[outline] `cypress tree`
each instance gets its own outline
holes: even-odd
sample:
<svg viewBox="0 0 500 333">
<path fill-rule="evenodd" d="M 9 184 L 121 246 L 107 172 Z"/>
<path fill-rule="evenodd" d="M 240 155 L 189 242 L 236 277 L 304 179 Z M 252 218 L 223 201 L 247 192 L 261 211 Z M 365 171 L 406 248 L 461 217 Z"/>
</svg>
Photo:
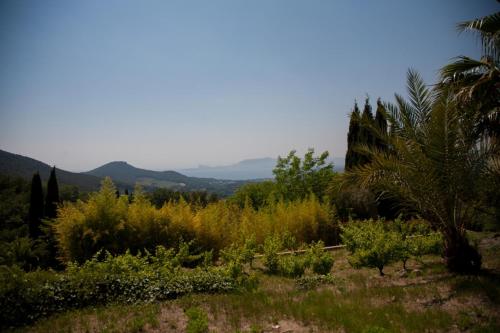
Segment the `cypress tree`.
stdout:
<svg viewBox="0 0 500 333">
<path fill-rule="evenodd" d="M 363 144 L 369 147 L 373 147 L 375 143 L 375 139 L 372 128 L 374 124 L 374 120 L 371 106 L 369 102 L 369 98 L 366 98 L 363 112 L 361 116 L 358 144 Z M 357 164 L 362 165 L 370 162 L 369 157 L 364 154 L 358 153 L 358 157 Z"/>
<path fill-rule="evenodd" d="M 377 107 L 375 119 L 375 124 L 380 132 L 380 134 L 387 134 L 387 120 L 385 116 L 385 109 L 380 99 L 380 97 L 377 101 Z M 378 135 L 375 141 L 375 145 L 378 149 L 383 151 L 387 150 L 387 144 L 385 140 L 379 136 Z"/>
<path fill-rule="evenodd" d="M 42 233 L 40 227 L 43 216 L 44 210 L 44 204 L 42 182 L 38 171 L 33 176 L 31 185 L 30 202 L 28 219 L 29 229 L 29 234 L 31 238 L 35 239 L 41 236 Z"/>
<path fill-rule="evenodd" d="M 57 206 L 59 202 L 59 193 L 58 184 L 55 171 L 56 171 L 55 166 L 54 166 L 51 171 L 47 185 L 47 193 L 45 203 L 45 217 L 52 219 L 56 217 L 57 213 Z"/>
<path fill-rule="evenodd" d="M 374 142 L 374 137 L 371 126 L 375 125 L 374 124 L 374 120 L 371 106 L 369 102 L 369 98 L 366 98 L 365 103 L 364 109 L 361 117 L 360 140 L 360 142 L 369 146 L 373 146 Z"/>
<path fill-rule="evenodd" d="M 358 107 L 357 102 L 355 102 L 354 108 L 350 115 L 349 129 L 347 137 L 347 150 L 345 160 L 345 169 L 348 170 L 358 164 L 358 156 L 357 152 L 355 152 L 354 148 L 358 143 L 359 139 L 360 123 L 361 118 L 360 115 L 360 111 Z"/>
</svg>

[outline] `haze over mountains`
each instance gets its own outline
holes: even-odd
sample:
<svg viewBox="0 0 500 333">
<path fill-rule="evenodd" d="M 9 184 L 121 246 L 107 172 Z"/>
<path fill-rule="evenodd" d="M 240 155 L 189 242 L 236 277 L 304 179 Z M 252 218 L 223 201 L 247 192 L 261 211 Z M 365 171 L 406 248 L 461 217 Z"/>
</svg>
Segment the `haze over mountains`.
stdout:
<svg viewBox="0 0 500 333">
<path fill-rule="evenodd" d="M 220 179 L 192 177 L 187 176 L 175 171 L 156 171 L 137 168 L 123 161 L 114 161 L 106 164 L 93 170 L 84 173 L 102 178 L 108 176 L 115 180 L 128 184 L 140 184 L 146 188 L 168 188 L 176 190 L 204 190 L 222 195 L 228 195 L 233 193 L 237 188 L 247 182 L 240 181 Z"/>
<path fill-rule="evenodd" d="M 218 166 L 211 167 L 211 166 L 200 165 L 198 168 L 182 169 L 176 170 L 183 174 L 192 177 L 202 177 L 217 178 L 235 180 L 258 179 L 266 179 L 274 177 L 272 171 L 276 165 L 277 158 L 265 158 L 247 159 L 232 165 Z M 328 162 L 333 163 L 335 171 L 342 171 L 344 168 L 344 158 L 335 157 L 328 160 Z"/>
<path fill-rule="evenodd" d="M 232 194 L 238 187 L 248 182 L 273 178 L 272 171 L 276 164 L 276 158 L 261 158 L 259 159 L 248 159 L 232 165 L 212 167 L 201 165 L 197 168 L 187 169 L 176 171 L 156 171 L 138 168 L 131 165 L 124 161 L 117 161 L 111 162 L 89 171 L 80 173 L 67 171 L 57 168 L 57 176 L 60 184 L 77 185 L 81 190 L 88 191 L 97 190 L 102 179 L 107 176 L 111 177 L 117 187 L 121 189 L 132 189 L 137 183 L 142 185 L 145 189 L 164 188 L 189 191 L 194 190 L 204 190 L 224 196 Z M 43 181 L 47 181 L 52 165 L 24 156 L 0 150 L 0 173 L 5 175 L 18 176 L 29 180 L 35 172 L 39 171 Z M 343 159 L 335 158 L 328 161 L 334 163 L 335 169 L 343 170 Z"/>
<path fill-rule="evenodd" d="M 248 181 L 226 180 L 222 179 L 189 177 L 175 171 L 155 171 L 137 168 L 123 161 L 111 162 L 90 171 L 79 173 L 71 172 L 57 168 L 57 176 L 60 184 L 77 185 L 81 190 L 88 191 L 92 191 L 98 189 L 103 178 L 109 176 L 119 189 L 132 189 L 136 183 L 141 184 L 145 189 L 164 188 L 189 191 L 194 190 L 205 190 L 223 196 L 232 194 L 239 187 Z M 39 172 L 43 181 L 47 181 L 52 166 L 46 163 L 24 156 L 0 150 L 0 174 L 20 177 L 25 179 L 30 180 L 35 172 Z"/>
</svg>

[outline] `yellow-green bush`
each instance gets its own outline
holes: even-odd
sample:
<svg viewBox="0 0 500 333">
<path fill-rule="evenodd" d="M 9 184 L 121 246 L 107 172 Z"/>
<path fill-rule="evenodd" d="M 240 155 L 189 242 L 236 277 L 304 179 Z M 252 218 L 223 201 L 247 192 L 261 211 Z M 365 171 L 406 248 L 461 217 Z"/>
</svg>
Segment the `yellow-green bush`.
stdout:
<svg viewBox="0 0 500 333">
<path fill-rule="evenodd" d="M 244 244 L 247 239 L 252 238 L 258 244 L 263 244 L 266 237 L 273 235 L 290 234 L 299 243 L 309 243 L 320 239 L 329 244 L 337 243 L 337 225 L 334 221 L 334 211 L 328 203 L 322 203 L 313 196 L 303 200 L 288 202 L 281 201 L 256 210 L 249 203 L 242 208 L 234 203 L 221 201 L 210 204 L 205 207 L 190 205 L 183 200 L 167 203 L 159 209 L 150 203 L 140 189 L 136 189 L 132 204 L 126 196 L 117 197 L 114 185 L 109 178 L 103 182 L 100 192 L 91 194 L 87 202 L 67 203 L 60 207 L 54 226 L 58 241 L 61 256 L 63 260 L 83 262 L 91 258 L 97 251 L 104 249 L 113 254 L 119 254 L 129 250 L 133 253 L 144 250 L 153 251 L 156 246 L 177 247 L 181 241 L 193 241 L 193 248 L 200 250 L 213 250 L 216 257 L 220 250 L 234 244 Z"/>
</svg>

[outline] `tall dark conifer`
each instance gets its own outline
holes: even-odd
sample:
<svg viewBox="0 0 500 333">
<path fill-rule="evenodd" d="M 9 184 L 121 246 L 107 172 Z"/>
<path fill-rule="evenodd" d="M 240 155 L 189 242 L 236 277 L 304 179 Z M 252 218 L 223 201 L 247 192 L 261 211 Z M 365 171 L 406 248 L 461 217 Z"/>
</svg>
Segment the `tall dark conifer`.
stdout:
<svg viewBox="0 0 500 333">
<path fill-rule="evenodd" d="M 41 179 L 38 172 L 33 175 L 31 186 L 30 201 L 28 221 L 29 225 L 29 234 L 31 238 L 35 239 L 41 236 L 42 232 L 40 227 L 43 216 L 44 210 L 44 204 L 43 191 Z"/>
<path fill-rule="evenodd" d="M 373 147 L 375 143 L 375 138 L 373 132 L 374 119 L 373 117 L 372 108 L 369 102 L 369 98 L 366 98 L 363 112 L 361 116 L 358 145 L 365 145 L 369 147 Z M 357 164 L 362 165 L 370 162 L 369 157 L 363 154 L 359 153 Z"/>
<path fill-rule="evenodd" d="M 379 136 L 387 134 L 387 121 L 385 115 L 385 110 L 380 98 L 377 101 L 377 107 L 375 119 L 375 125 L 376 125 L 379 132 L 381 132 L 377 136 L 375 140 L 375 145 L 378 149 L 383 151 L 387 150 L 387 142 L 381 137 Z"/>
<path fill-rule="evenodd" d="M 369 146 L 373 146 L 374 142 L 374 137 L 373 132 L 371 127 L 373 126 L 374 122 L 373 114 L 372 112 L 372 108 L 369 102 L 369 98 L 366 98 L 363 112 L 361 118 L 360 139 L 360 143 L 365 144 Z"/>
<path fill-rule="evenodd" d="M 45 203 L 45 217 L 51 219 L 56 217 L 57 213 L 57 206 L 59 202 L 59 192 L 57 178 L 56 180 L 55 165 L 51 171 L 49 179 L 47 185 L 47 193 Z"/>
<path fill-rule="evenodd" d="M 358 155 L 354 148 L 358 144 L 360 127 L 360 122 L 361 118 L 360 111 L 356 102 L 355 103 L 354 108 L 350 115 L 349 128 L 347 138 L 347 149 L 345 161 L 345 168 L 347 171 L 358 164 Z"/>
</svg>

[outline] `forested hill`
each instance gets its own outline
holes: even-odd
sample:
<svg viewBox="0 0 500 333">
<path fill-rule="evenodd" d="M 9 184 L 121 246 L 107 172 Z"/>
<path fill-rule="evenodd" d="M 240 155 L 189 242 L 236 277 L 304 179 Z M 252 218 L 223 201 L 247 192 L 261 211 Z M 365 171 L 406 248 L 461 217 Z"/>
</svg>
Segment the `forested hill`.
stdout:
<svg viewBox="0 0 500 333">
<path fill-rule="evenodd" d="M 174 171 L 154 171 L 137 168 L 125 162 L 111 162 L 93 170 L 82 173 L 69 172 L 61 169 L 57 169 L 57 178 L 60 184 L 75 185 L 84 191 L 93 191 L 98 189 L 103 178 L 107 176 L 111 177 L 116 186 L 121 189 L 127 188 L 132 189 L 136 183 L 141 184 L 147 190 L 158 188 L 167 188 L 175 190 L 183 190 L 187 191 L 198 190 L 203 190 L 215 193 L 221 196 L 226 196 L 231 194 L 240 186 L 248 181 L 221 180 L 210 178 L 203 178 L 189 177 Z M 14 176 L 18 176 L 30 181 L 34 173 L 39 172 L 43 181 L 47 181 L 52 166 L 32 158 L 0 150 L 0 174 Z"/>
<path fill-rule="evenodd" d="M 204 190 L 216 193 L 223 196 L 231 194 L 240 186 L 246 183 L 246 181 L 240 181 L 206 178 L 189 177 L 175 171 L 156 171 L 138 168 L 131 165 L 126 162 L 120 161 L 114 161 L 106 164 L 98 168 L 87 172 L 86 174 L 99 177 L 104 177 L 108 176 L 117 181 L 125 183 L 134 184 L 138 183 L 146 187 L 155 187 L 170 188 L 178 190 Z"/>
<path fill-rule="evenodd" d="M 24 156 L 0 150 L 0 174 L 21 177 L 30 181 L 34 173 L 39 172 L 43 181 L 47 181 L 52 166 L 40 161 Z M 57 169 L 57 178 L 60 184 L 77 185 L 81 190 L 88 191 L 99 189 L 101 178 L 92 175 L 70 172 L 61 169 Z"/>
</svg>

